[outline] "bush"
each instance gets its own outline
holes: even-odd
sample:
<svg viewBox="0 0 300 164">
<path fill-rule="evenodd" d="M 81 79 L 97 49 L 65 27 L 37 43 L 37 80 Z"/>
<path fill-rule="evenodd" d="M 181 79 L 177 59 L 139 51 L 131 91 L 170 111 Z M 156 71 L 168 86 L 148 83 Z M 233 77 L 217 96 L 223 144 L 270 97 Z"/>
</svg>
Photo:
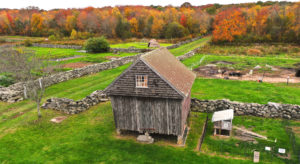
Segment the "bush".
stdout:
<svg viewBox="0 0 300 164">
<path fill-rule="evenodd" d="M 57 40 L 57 37 L 54 35 L 50 35 L 48 39 L 51 41 L 53 41 Z"/>
<path fill-rule="evenodd" d="M 99 38 L 91 38 L 86 41 L 85 46 L 84 46 L 87 52 L 91 52 L 95 53 L 102 52 L 107 52 L 111 49 L 110 48 L 108 41 L 107 42 L 106 38 L 102 37 L 97 37 Z"/>
<path fill-rule="evenodd" d="M 77 39 L 78 37 L 77 31 L 74 29 L 73 29 L 70 36 L 70 39 Z"/>
<path fill-rule="evenodd" d="M 6 87 L 14 83 L 14 80 L 11 76 L 7 75 L 0 75 L 0 86 L 2 86 Z"/>
<path fill-rule="evenodd" d="M 31 41 L 32 40 L 26 39 L 24 42 L 24 46 L 27 47 L 31 47 L 33 45 Z"/>
</svg>

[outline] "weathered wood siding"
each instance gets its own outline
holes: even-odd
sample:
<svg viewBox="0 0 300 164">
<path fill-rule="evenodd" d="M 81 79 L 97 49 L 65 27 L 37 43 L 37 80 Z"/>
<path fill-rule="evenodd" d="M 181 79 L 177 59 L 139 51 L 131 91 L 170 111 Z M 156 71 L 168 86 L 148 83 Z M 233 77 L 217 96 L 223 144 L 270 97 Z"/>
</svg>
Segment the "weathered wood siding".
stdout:
<svg viewBox="0 0 300 164">
<path fill-rule="evenodd" d="M 186 123 L 187 118 L 190 111 L 191 97 L 190 93 L 189 96 L 185 98 L 182 102 L 182 114 L 181 125 L 182 131 L 184 130 L 184 126 Z"/>
<path fill-rule="evenodd" d="M 125 96 L 144 97 L 168 98 L 180 99 L 184 98 L 167 83 L 162 79 L 143 62 L 143 61 L 140 60 L 126 72 L 119 77 L 111 87 L 110 85 L 106 91 L 107 95 L 121 95 Z M 135 76 L 137 75 L 148 75 L 148 88 L 136 88 Z"/>
<path fill-rule="evenodd" d="M 182 123 L 181 119 L 182 109 L 181 111 L 182 103 L 182 99 L 174 99 L 154 98 L 123 96 L 111 96 L 111 99 L 113 110 L 116 129 L 129 130 L 142 132 L 146 129 L 153 129 L 155 133 L 171 135 L 182 135 Z"/>
</svg>

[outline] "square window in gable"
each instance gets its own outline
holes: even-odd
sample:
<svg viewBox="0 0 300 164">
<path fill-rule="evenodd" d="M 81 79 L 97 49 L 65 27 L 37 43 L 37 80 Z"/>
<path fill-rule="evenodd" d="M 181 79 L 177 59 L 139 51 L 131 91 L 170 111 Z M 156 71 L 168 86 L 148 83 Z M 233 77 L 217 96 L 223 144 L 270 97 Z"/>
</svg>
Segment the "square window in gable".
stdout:
<svg viewBox="0 0 300 164">
<path fill-rule="evenodd" d="M 148 88 L 148 75 L 136 75 L 136 88 Z"/>
</svg>

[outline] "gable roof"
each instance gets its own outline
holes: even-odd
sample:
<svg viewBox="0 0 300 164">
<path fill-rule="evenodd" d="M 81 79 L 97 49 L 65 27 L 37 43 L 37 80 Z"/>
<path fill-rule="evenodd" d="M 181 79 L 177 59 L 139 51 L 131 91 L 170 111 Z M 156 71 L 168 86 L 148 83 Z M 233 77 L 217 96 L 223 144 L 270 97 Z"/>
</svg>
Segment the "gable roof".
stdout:
<svg viewBox="0 0 300 164">
<path fill-rule="evenodd" d="M 233 109 L 227 109 L 229 110 L 225 110 L 214 112 L 214 113 L 212 117 L 212 122 L 215 122 L 225 120 L 232 120 L 234 116 L 234 112 Z"/>
<path fill-rule="evenodd" d="M 186 98 L 189 94 L 196 76 L 193 72 L 187 69 L 185 65 L 180 62 L 174 55 L 169 52 L 167 48 L 163 47 L 162 46 L 161 48 L 154 50 L 143 55 L 139 58 L 147 65 L 163 79 L 172 87 L 178 92 Z"/>
</svg>

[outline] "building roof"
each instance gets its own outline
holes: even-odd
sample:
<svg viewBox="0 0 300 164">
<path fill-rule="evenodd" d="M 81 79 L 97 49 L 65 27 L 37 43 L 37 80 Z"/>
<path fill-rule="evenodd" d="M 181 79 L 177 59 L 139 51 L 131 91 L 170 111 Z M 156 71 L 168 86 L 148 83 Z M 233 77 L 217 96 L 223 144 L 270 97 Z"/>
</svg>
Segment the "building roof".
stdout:
<svg viewBox="0 0 300 164">
<path fill-rule="evenodd" d="M 186 68 L 186 66 L 179 61 L 174 55 L 169 52 L 167 48 L 163 47 L 160 48 L 152 51 L 145 54 L 140 57 L 141 60 L 146 64 L 163 79 L 172 87 L 178 92 L 186 98 L 189 94 L 196 76 L 193 72 Z"/>
<path fill-rule="evenodd" d="M 234 116 L 234 110 L 232 109 L 227 109 L 229 110 L 225 110 L 216 112 L 215 111 L 212 117 L 212 122 L 214 122 L 226 120 L 232 120 Z"/>
</svg>

